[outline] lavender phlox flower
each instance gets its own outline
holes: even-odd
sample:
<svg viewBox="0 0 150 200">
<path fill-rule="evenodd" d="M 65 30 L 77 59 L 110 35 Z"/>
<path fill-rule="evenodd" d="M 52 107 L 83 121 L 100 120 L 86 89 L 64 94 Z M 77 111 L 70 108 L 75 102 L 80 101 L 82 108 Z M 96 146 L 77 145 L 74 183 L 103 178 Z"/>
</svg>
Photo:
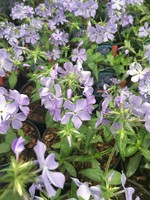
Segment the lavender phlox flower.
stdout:
<svg viewBox="0 0 150 200">
<path fill-rule="evenodd" d="M 60 58 L 61 51 L 57 48 L 55 49 L 53 49 L 52 52 L 52 56 L 53 60 L 58 60 L 56 59 Z"/>
<path fill-rule="evenodd" d="M 93 186 L 89 187 L 89 184 L 86 182 L 83 183 L 78 180 L 79 179 L 73 178 L 72 179 L 77 186 L 79 187 L 77 191 L 77 193 L 76 193 L 78 198 L 80 197 L 84 199 L 85 200 L 89 200 L 91 196 L 93 200 L 103 200 L 105 199 L 100 197 L 102 193 L 100 186 L 100 185 Z M 70 200 L 69 198 L 68 200 Z"/>
<path fill-rule="evenodd" d="M 142 4 L 144 0 L 127 0 L 126 2 L 127 4 L 131 4 L 133 7 L 134 4 L 138 4 L 141 5 Z"/>
<path fill-rule="evenodd" d="M 91 72 L 90 71 L 86 71 L 80 70 L 82 71 L 78 71 L 79 76 L 78 76 L 77 80 L 78 80 L 80 84 L 84 85 L 86 88 L 86 86 L 91 87 L 92 86 L 94 81 L 93 78 L 92 76 L 91 78 Z M 80 63 L 77 64 L 80 66 Z"/>
<path fill-rule="evenodd" d="M 82 64 L 85 60 L 86 62 L 87 57 L 86 54 L 86 50 L 83 48 L 79 49 L 77 48 L 73 50 L 72 61 L 75 61 L 73 62 L 77 61 L 81 63 Z"/>
<path fill-rule="evenodd" d="M 13 140 L 12 145 L 13 146 L 11 146 L 13 151 L 16 155 L 16 160 L 20 159 L 19 158 L 20 153 L 25 149 L 24 145 L 25 139 L 21 136 L 18 138 Z"/>
<path fill-rule="evenodd" d="M 50 19 L 48 22 L 48 26 L 50 29 L 52 31 L 56 29 L 56 22 L 55 21 Z"/>
<path fill-rule="evenodd" d="M 143 102 L 142 97 L 134 95 L 131 95 L 129 98 L 128 103 L 123 105 L 125 106 L 124 107 L 128 108 L 128 110 L 129 108 L 131 112 L 138 117 L 144 116 L 143 115 L 142 104 Z"/>
<path fill-rule="evenodd" d="M 98 24 L 97 23 L 95 27 L 91 26 L 88 26 L 87 33 L 89 37 L 91 42 L 96 42 L 97 44 L 101 44 L 103 41 L 103 36 L 105 32 L 105 28 L 101 26 Z"/>
<path fill-rule="evenodd" d="M 150 94 L 150 72 L 149 70 L 146 74 L 145 72 L 145 75 L 143 79 L 139 81 L 139 85 L 138 86 L 140 94 L 144 96 L 146 99 Z"/>
<path fill-rule="evenodd" d="M 150 33 L 150 27 L 148 23 L 146 22 L 145 21 L 144 26 L 140 27 L 139 30 L 138 36 L 141 37 L 147 37 Z"/>
<path fill-rule="evenodd" d="M 67 109 L 67 110 L 61 121 L 62 124 L 67 124 L 70 118 L 71 118 L 73 125 L 74 123 L 75 128 L 80 128 L 82 124 L 82 121 L 87 121 L 91 119 L 91 117 L 88 111 L 87 110 L 87 101 L 84 99 L 79 99 L 81 100 L 77 100 L 74 104 L 68 100 L 67 99 L 64 103 L 64 108 Z"/>
<path fill-rule="evenodd" d="M 27 24 L 21 24 L 20 27 L 19 32 L 19 36 L 23 41 L 24 38 L 27 34 L 28 29 L 29 25 Z"/>
<path fill-rule="evenodd" d="M 144 78 L 145 73 L 146 73 L 150 70 L 147 68 L 142 69 L 142 67 L 140 63 L 136 63 L 134 62 L 130 64 L 129 69 L 127 72 L 127 74 L 132 76 L 131 81 L 133 82 L 137 82 L 142 79 Z"/>
<path fill-rule="evenodd" d="M 5 121 L 2 121 L 2 119 L 0 119 L 0 134 L 6 134 L 10 127 L 10 120 L 9 119 Z"/>
<path fill-rule="evenodd" d="M 10 16 L 11 16 L 13 20 L 18 19 L 22 20 L 29 17 L 30 18 L 32 18 L 34 13 L 33 8 L 27 5 L 27 6 L 22 3 L 20 4 L 16 4 L 16 6 L 15 6 L 11 9 L 11 13 Z"/>
<path fill-rule="evenodd" d="M 52 16 L 52 9 L 50 4 L 49 4 L 42 3 L 38 5 L 35 9 L 35 13 L 39 16 L 44 18 L 48 20 L 48 18 Z"/>
<path fill-rule="evenodd" d="M 131 96 L 132 94 L 127 86 L 123 87 L 125 88 L 121 88 L 119 91 L 120 95 L 120 97 L 121 95 L 124 100 L 128 98 L 129 98 L 130 94 Z"/>
<path fill-rule="evenodd" d="M 22 121 L 24 121 L 28 118 L 27 117 L 24 113 L 20 112 L 18 113 L 17 111 L 15 112 L 11 115 L 11 119 L 12 127 L 15 129 L 20 129 L 21 128 L 23 124 L 22 125 Z"/>
<path fill-rule="evenodd" d="M 0 76 L 4 77 L 5 75 L 5 71 L 11 72 L 10 71 L 12 70 L 13 64 L 10 58 L 10 54 L 4 49 L 0 49 Z"/>
<path fill-rule="evenodd" d="M 22 51 L 26 49 L 17 45 L 13 45 L 14 57 L 14 59 L 18 61 L 19 59 L 19 61 L 23 61 L 24 59 L 23 54 L 22 56 Z"/>
<path fill-rule="evenodd" d="M 66 18 L 65 14 L 63 10 L 58 10 L 57 9 L 56 14 L 54 18 L 54 22 L 55 21 L 57 25 L 62 24 L 63 26 L 63 24 L 68 22 L 68 20 Z"/>
<path fill-rule="evenodd" d="M 11 46 L 14 46 L 14 44 L 18 44 L 20 42 L 18 41 L 19 35 L 19 29 L 18 28 L 13 25 L 15 24 L 9 23 L 5 26 L 7 27 L 5 28 L 3 33 L 4 35 L 4 37 L 8 42 Z"/>
<path fill-rule="evenodd" d="M 97 2 L 93 0 L 90 0 L 85 2 L 77 1 L 76 2 L 74 5 L 74 9 L 73 11 L 75 16 L 81 16 L 87 19 L 87 18 L 92 17 L 94 17 L 96 13 L 97 7 L 98 9 L 98 4 Z"/>
<path fill-rule="evenodd" d="M 54 83 L 54 79 L 50 77 L 41 77 L 40 81 L 42 85 L 46 87 L 48 89 L 52 87 L 53 87 Z"/>
<path fill-rule="evenodd" d="M 87 108 L 86 108 L 88 112 L 88 113 L 92 114 L 93 110 L 94 110 L 94 106 L 93 106 L 96 102 L 95 96 L 93 95 L 88 96 L 86 98 L 87 104 Z"/>
<path fill-rule="evenodd" d="M 122 172 L 121 178 L 121 182 L 125 193 L 126 200 L 132 200 L 133 192 L 134 194 L 135 190 L 133 187 L 126 187 L 128 188 L 125 187 L 126 181 L 126 177 L 124 173 Z M 139 200 L 139 199 L 138 195 L 135 200 Z"/>
<path fill-rule="evenodd" d="M 129 25 L 132 25 L 133 23 L 133 16 L 126 13 L 123 13 L 120 21 L 120 25 L 123 27 L 125 27 Z"/>
<path fill-rule="evenodd" d="M 88 9 L 87 13 L 88 11 L 88 13 L 86 17 L 87 18 L 91 17 L 95 17 L 96 11 L 98 8 L 98 2 L 93 0 L 90 0 L 86 2 L 86 5 Z"/>
<path fill-rule="evenodd" d="M 28 30 L 26 31 L 25 38 L 25 42 L 27 43 L 31 43 L 33 45 L 37 43 L 37 42 L 40 38 L 39 34 L 34 30 L 30 28 L 32 27 L 28 27 Z"/>
<path fill-rule="evenodd" d="M 43 28 L 44 22 L 41 18 L 37 17 L 38 18 L 32 18 L 30 22 L 30 26 L 32 27 L 36 30 L 41 30 Z"/>
<path fill-rule="evenodd" d="M 11 98 L 15 100 L 15 102 L 18 107 L 23 113 L 26 117 L 29 113 L 29 106 L 28 108 L 29 104 L 29 98 L 28 96 L 24 94 L 20 94 L 17 90 L 9 90 L 10 96 Z"/>
<path fill-rule="evenodd" d="M 108 106 L 110 99 L 106 97 L 102 103 L 102 108 L 100 112 L 100 116 L 98 120 L 95 125 L 96 128 L 102 123 L 104 115 L 105 114 L 108 107 Z"/>
<path fill-rule="evenodd" d="M 4 95 L 2 94 L 0 94 L 0 122 L 9 120 L 12 114 L 16 111 L 17 107 L 15 103 L 13 102 L 8 103 L 8 102 Z"/>
<path fill-rule="evenodd" d="M 62 38 L 63 32 L 58 29 L 56 29 L 56 31 L 52 34 L 52 38 L 54 38 L 56 40 L 61 40 Z"/>
<path fill-rule="evenodd" d="M 62 46 L 66 45 L 66 44 L 68 41 L 68 34 L 63 31 L 61 31 L 58 29 L 56 29 L 54 33 L 53 32 L 49 40 L 53 43 L 52 44 L 56 46 L 57 47 L 59 45 L 64 45 Z"/>
<path fill-rule="evenodd" d="M 62 173 L 58 172 L 51 171 L 56 169 L 57 167 L 58 169 L 58 162 L 55 161 L 55 154 L 53 153 L 49 154 L 45 159 L 46 148 L 45 144 L 39 141 L 37 141 L 37 143 L 35 147 L 34 146 L 34 151 L 35 151 L 38 161 L 40 169 L 38 169 L 42 171 L 41 178 L 48 193 L 49 197 L 51 197 L 55 196 L 56 192 L 56 191 L 53 186 L 63 189 L 65 180 L 65 177 Z"/>
<path fill-rule="evenodd" d="M 145 46 L 145 50 L 144 54 L 146 57 L 150 65 L 150 44 L 149 44 Z"/>
<path fill-rule="evenodd" d="M 50 114 L 53 116 L 53 120 L 56 121 L 60 121 L 62 117 L 61 114 L 61 109 L 63 102 L 62 94 L 61 90 L 61 86 L 59 84 L 55 84 L 54 87 L 56 94 L 54 94 L 51 92 L 49 92 L 49 94 L 48 99 L 46 99 L 42 101 L 44 104 L 45 108 L 49 110 Z"/>
<path fill-rule="evenodd" d="M 114 37 L 114 35 L 113 34 L 117 32 L 117 24 L 116 23 L 112 23 L 111 20 L 107 22 L 105 27 L 104 28 L 103 41 L 106 42 L 110 40 L 113 41 Z"/>
<path fill-rule="evenodd" d="M 75 68 L 72 63 L 73 62 L 65 62 L 63 66 L 63 69 L 62 67 L 58 67 L 57 70 L 59 73 L 59 77 L 65 77 L 66 76 L 75 74 Z"/>
<path fill-rule="evenodd" d="M 111 0 L 112 5 L 112 9 L 121 10 L 123 6 L 124 8 L 125 5 L 125 1 L 123 0 Z"/>
</svg>

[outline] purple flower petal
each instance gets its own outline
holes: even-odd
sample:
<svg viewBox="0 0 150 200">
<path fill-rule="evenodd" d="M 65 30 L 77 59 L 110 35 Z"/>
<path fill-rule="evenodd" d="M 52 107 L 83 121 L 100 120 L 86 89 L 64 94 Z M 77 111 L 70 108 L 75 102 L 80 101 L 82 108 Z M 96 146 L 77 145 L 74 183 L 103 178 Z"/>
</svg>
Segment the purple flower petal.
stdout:
<svg viewBox="0 0 150 200">
<path fill-rule="evenodd" d="M 91 191 L 89 189 L 88 185 L 84 183 L 84 184 L 81 185 L 77 191 L 77 196 L 80 197 L 81 197 L 85 200 L 89 200 L 91 195 Z"/>
<path fill-rule="evenodd" d="M 44 156 L 46 151 L 46 147 L 45 144 L 38 140 L 36 146 L 35 145 L 34 150 L 36 154 L 40 167 L 43 167 L 43 165 L 45 162 L 45 157 Z"/>
<path fill-rule="evenodd" d="M 50 156 L 49 154 L 45 160 L 46 165 L 48 166 L 48 169 L 53 170 L 57 168 L 58 166 L 58 162 L 56 162 L 54 158 L 55 158 L 55 154 L 53 153 L 50 154 Z"/>
<path fill-rule="evenodd" d="M 82 122 L 78 116 L 74 115 L 72 118 L 72 121 L 75 127 L 76 128 L 80 128 L 80 127 L 82 124 Z"/>
<path fill-rule="evenodd" d="M 13 152 L 16 154 L 16 158 L 18 161 L 19 155 L 25 148 L 24 145 L 25 140 L 22 136 L 20 137 L 19 138 L 14 140 L 12 143 L 12 148 Z"/>
<path fill-rule="evenodd" d="M 63 188 L 64 186 L 65 178 L 63 174 L 59 172 L 48 172 L 47 175 L 51 183 L 55 186 L 59 188 Z"/>
</svg>

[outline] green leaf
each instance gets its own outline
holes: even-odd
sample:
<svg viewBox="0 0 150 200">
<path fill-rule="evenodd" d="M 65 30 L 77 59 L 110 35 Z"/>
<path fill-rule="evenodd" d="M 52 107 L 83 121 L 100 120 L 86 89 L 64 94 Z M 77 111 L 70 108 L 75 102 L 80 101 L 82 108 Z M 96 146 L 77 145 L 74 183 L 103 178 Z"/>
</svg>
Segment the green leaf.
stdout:
<svg viewBox="0 0 150 200">
<path fill-rule="evenodd" d="M 109 182 L 109 184 L 114 185 L 120 185 L 121 183 L 121 173 L 115 170 L 109 170 L 105 177 L 106 182 Z"/>
<path fill-rule="evenodd" d="M 11 89 L 13 89 L 15 86 L 17 82 L 17 76 L 15 72 L 13 71 L 12 70 L 11 74 L 8 79 L 9 84 Z"/>
<path fill-rule="evenodd" d="M 140 149 L 141 154 L 145 157 L 145 158 L 149 163 L 150 161 L 150 150 L 141 148 Z"/>
<path fill-rule="evenodd" d="M 91 143 L 103 142 L 101 135 L 95 135 L 90 142 Z"/>
<path fill-rule="evenodd" d="M 5 142 L 4 142 L 0 144 L 0 154 L 4 153 L 9 152 L 11 148 L 10 144 L 9 144 Z"/>
<path fill-rule="evenodd" d="M 65 158 L 69 156 L 72 150 L 72 149 L 69 145 L 68 141 L 66 137 L 62 137 L 64 138 L 61 138 L 61 142 L 60 155 L 61 158 Z"/>
<path fill-rule="evenodd" d="M 131 157 L 127 166 L 126 172 L 126 176 L 129 177 L 133 175 L 138 168 L 139 166 L 140 160 L 141 162 L 142 154 L 141 156 L 140 152 L 136 153 L 133 157 Z"/>
<path fill-rule="evenodd" d="M 117 144 L 119 151 L 120 154 L 123 160 L 125 159 L 125 153 L 127 141 L 126 131 L 122 130 L 118 131 L 119 134 L 117 136 Z"/>
<path fill-rule="evenodd" d="M 12 133 L 7 134 L 5 138 L 7 143 L 10 145 L 11 145 L 13 140 L 16 138 L 16 134 L 14 132 L 10 132 Z"/>
<path fill-rule="evenodd" d="M 89 162 L 92 158 L 93 160 L 93 156 L 88 156 L 82 155 L 84 156 L 81 155 L 79 156 L 71 156 L 71 158 L 69 160 L 76 162 Z"/>
<path fill-rule="evenodd" d="M 144 167 L 144 168 L 149 169 L 150 169 L 150 163 L 146 163 Z"/>
<path fill-rule="evenodd" d="M 89 178 L 89 179 L 97 182 L 101 182 L 103 178 L 103 171 L 101 169 L 89 168 L 87 169 L 85 169 L 79 172 L 80 173 L 85 176 Z"/>
<path fill-rule="evenodd" d="M 50 114 L 49 111 L 47 111 L 45 119 L 46 125 L 47 128 L 52 126 L 54 121 L 53 122 L 53 118 Z"/>
<path fill-rule="evenodd" d="M 71 184 L 71 191 L 70 195 L 72 198 L 76 198 L 77 197 L 76 194 L 77 189 L 77 185 L 72 181 Z"/>
<path fill-rule="evenodd" d="M 69 173 L 71 176 L 76 177 L 77 175 L 76 170 L 73 165 L 68 162 L 65 161 L 64 164 L 66 169 Z"/>
</svg>

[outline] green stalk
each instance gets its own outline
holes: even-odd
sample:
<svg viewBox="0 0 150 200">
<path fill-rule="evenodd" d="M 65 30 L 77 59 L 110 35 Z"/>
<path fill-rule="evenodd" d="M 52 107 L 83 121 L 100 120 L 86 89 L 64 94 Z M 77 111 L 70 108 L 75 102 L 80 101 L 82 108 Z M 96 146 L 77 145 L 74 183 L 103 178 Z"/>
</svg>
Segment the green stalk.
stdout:
<svg viewBox="0 0 150 200">
<path fill-rule="evenodd" d="M 107 174 L 110 166 L 110 164 L 114 155 L 117 148 L 117 145 L 115 144 L 112 150 L 110 155 L 109 156 L 106 166 L 105 170 L 105 174 Z"/>
</svg>

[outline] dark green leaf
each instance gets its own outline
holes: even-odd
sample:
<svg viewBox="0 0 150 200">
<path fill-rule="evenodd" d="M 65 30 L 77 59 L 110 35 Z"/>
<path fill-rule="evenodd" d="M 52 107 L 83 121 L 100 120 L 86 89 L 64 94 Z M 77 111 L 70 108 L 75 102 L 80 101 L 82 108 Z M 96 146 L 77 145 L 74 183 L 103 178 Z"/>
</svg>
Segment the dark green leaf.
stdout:
<svg viewBox="0 0 150 200">
<path fill-rule="evenodd" d="M 129 177 L 133 175 L 138 168 L 139 166 L 140 161 L 141 161 L 142 156 L 139 152 L 137 153 L 132 157 L 131 157 L 127 166 L 126 172 L 126 176 Z"/>
<path fill-rule="evenodd" d="M 89 179 L 97 182 L 101 182 L 101 181 L 103 178 L 103 171 L 101 169 L 87 168 L 89 169 L 85 169 L 79 172 L 80 173 L 85 176 L 89 178 Z"/>
<path fill-rule="evenodd" d="M 141 148 L 140 149 L 141 154 L 145 157 L 145 158 L 149 163 L 150 161 L 150 150 Z"/>
<path fill-rule="evenodd" d="M 72 149 L 69 145 L 68 141 L 66 137 L 62 137 L 64 138 L 61 138 L 61 143 L 60 156 L 61 158 L 65 158 L 69 156 L 72 150 Z"/>
<path fill-rule="evenodd" d="M 10 87 L 12 90 L 14 88 L 17 82 L 17 76 L 15 72 L 13 70 L 12 72 L 8 79 Z"/>
<path fill-rule="evenodd" d="M 73 165 L 68 162 L 65 161 L 64 164 L 66 169 L 69 173 L 71 176 L 76 177 L 77 176 L 76 171 L 76 170 Z"/>
</svg>

